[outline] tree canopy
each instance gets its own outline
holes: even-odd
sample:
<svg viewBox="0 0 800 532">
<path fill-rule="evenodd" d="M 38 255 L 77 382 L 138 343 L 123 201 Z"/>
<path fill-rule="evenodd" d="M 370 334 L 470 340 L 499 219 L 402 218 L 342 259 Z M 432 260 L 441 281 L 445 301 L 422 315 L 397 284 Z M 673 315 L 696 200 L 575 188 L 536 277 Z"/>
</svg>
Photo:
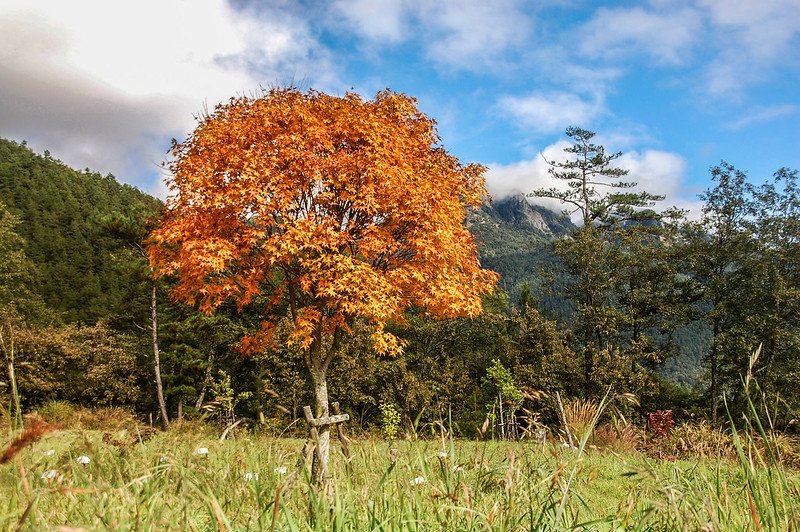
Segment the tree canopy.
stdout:
<svg viewBox="0 0 800 532">
<path fill-rule="evenodd" d="M 288 303 L 295 324 L 293 339 L 306 349 L 321 334 L 334 335 L 351 327 L 353 318 L 363 318 L 373 326 L 373 342 L 378 352 L 395 353 L 402 347 L 395 336 L 383 330 L 388 321 L 402 321 L 402 311 L 412 306 L 425 308 L 434 316 L 477 315 L 481 309 L 480 296 L 492 290 L 497 274 L 480 268 L 472 236 L 464 226 L 465 205 L 480 205 L 484 167 L 462 164 L 439 146 L 434 122 L 419 111 L 413 98 L 385 91 L 369 102 L 352 93 L 339 98 L 312 91 L 304 93 L 292 88 L 271 90 L 261 98 L 236 98 L 203 119 L 185 143 L 175 143 L 170 188 L 174 195 L 168 202 L 164 222 L 152 235 L 151 260 L 158 271 L 178 274 L 177 297 L 210 311 L 229 298 L 244 307 L 260 294 L 269 296 L 264 316 Z M 250 339 L 247 347 L 259 347 L 268 339 L 277 320 L 265 316 L 261 331 Z"/>
</svg>

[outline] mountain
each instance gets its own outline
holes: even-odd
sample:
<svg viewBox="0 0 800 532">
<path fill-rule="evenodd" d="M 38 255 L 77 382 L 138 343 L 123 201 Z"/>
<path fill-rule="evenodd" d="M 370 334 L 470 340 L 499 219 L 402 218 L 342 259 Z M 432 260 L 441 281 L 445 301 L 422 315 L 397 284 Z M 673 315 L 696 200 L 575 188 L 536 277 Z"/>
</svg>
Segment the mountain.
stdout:
<svg viewBox="0 0 800 532">
<path fill-rule="evenodd" d="M 0 203 L 22 220 L 15 230 L 26 242 L 26 254 L 36 264 L 40 278 L 36 288 L 47 305 L 60 313 L 65 321 L 91 323 L 114 315 L 131 300 L 131 272 L 125 270 L 131 266 L 129 247 L 114 236 L 104 222 L 110 217 L 124 217 L 142 220 L 159 212 L 162 205 L 160 201 L 129 185 L 120 184 L 113 176 L 87 171 L 76 171 L 49 156 L 36 154 L 22 144 L 0 138 Z"/>
<path fill-rule="evenodd" d="M 550 243 L 571 231 L 575 227 L 568 217 L 537 205 L 532 205 L 523 194 L 517 194 L 497 201 L 485 201 L 481 206 L 470 211 L 467 217 L 467 226 L 475 237 L 482 265 L 501 274 L 500 287 L 513 296 L 517 294 L 523 283 L 527 283 L 535 296 L 545 304 L 556 302 L 550 298 L 542 281 L 541 269 L 553 270 L 552 264 L 555 259 L 548 249 Z"/>
</svg>

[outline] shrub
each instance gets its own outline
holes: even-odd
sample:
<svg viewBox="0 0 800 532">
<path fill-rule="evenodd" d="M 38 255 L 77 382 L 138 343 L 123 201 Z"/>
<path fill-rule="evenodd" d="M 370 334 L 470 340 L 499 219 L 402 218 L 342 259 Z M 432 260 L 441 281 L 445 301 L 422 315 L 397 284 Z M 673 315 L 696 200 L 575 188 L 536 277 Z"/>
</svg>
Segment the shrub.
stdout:
<svg viewBox="0 0 800 532">
<path fill-rule="evenodd" d="M 641 429 L 629 423 L 616 422 L 614 423 L 605 423 L 597 427 L 594 432 L 593 439 L 593 444 L 601 448 L 606 448 L 618 453 L 627 452 L 625 453 L 633 452 L 641 448 L 645 438 Z"/>
<path fill-rule="evenodd" d="M 384 402 L 380 404 L 381 418 L 381 428 L 384 435 L 387 439 L 392 440 L 396 438 L 399 431 L 401 421 L 401 417 L 394 403 Z"/>
<path fill-rule="evenodd" d="M 68 429 L 112 430 L 136 427 L 139 422 L 131 411 L 121 408 L 113 407 L 87 408 L 74 405 L 66 401 L 50 401 L 39 407 L 35 413 L 49 423 L 57 423 Z"/>
<path fill-rule="evenodd" d="M 675 424 L 673 418 L 671 410 L 657 410 L 648 414 L 649 428 L 655 438 L 668 438 L 670 435 Z"/>
</svg>

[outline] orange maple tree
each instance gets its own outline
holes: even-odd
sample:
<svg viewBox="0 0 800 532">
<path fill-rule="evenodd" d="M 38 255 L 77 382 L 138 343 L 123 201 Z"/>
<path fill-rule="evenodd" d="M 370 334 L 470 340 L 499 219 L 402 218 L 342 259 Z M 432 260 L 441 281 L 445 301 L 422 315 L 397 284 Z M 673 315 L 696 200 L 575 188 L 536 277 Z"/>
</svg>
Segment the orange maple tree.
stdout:
<svg viewBox="0 0 800 532">
<path fill-rule="evenodd" d="M 265 349 L 272 341 L 272 332 L 287 305 L 294 325 L 290 340 L 302 348 L 315 391 L 317 416 L 328 415 L 326 373 L 344 334 L 349 334 L 355 319 L 371 325 L 373 347 L 382 354 L 397 354 L 404 343 L 384 329 L 388 321 L 402 323 L 405 309 L 419 307 L 435 317 L 474 316 L 481 312 L 481 297 L 495 288 L 497 274 L 480 267 L 473 238 L 464 225 L 466 206 L 479 204 L 485 192 L 482 165 L 463 165 L 440 145 L 434 121 L 419 111 L 415 99 L 385 90 L 369 101 L 350 93 L 342 97 L 291 88 L 271 89 L 261 97 L 236 97 L 203 118 L 185 142 L 173 144 L 170 185 L 171 194 L 161 225 L 151 234 L 150 259 L 156 273 L 177 275 L 176 298 L 209 312 L 228 299 L 243 307 L 259 295 L 269 296 L 260 330 L 245 338 L 241 349 L 252 352 Z M 322 431 L 320 444 L 327 460 L 327 430 Z"/>
</svg>

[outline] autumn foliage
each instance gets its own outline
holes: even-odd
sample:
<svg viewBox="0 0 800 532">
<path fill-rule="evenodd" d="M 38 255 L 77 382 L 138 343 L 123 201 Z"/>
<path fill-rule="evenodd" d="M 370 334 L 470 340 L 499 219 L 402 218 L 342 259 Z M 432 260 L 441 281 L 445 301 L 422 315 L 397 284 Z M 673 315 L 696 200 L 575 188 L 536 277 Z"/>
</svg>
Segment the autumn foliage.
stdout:
<svg viewBox="0 0 800 532">
<path fill-rule="evenodd" d="M 170 196 L 164 220 L 153 234 L 149 257 L 157 273 L 177 275 L 176 298 L 210 311 L 229 299 L 242 307 L 257 301 L 265 306 L 261 330 L 245 340 L 243 347 L 254 352 L 270 345 L 273 328 L 288 306 L 294 325 L 291 341 L 308 350 L 314 343 L 349 332 L 355 319 L 370 324 L 375 350 L 391 355 L 402 350 L 402 341 L 384 330 L 387 322 L 403 322 L 403 312 L 410 307 L 425 309 L 432 317 L 475 316 L 481 311 L 481 295 L 493 290 L 497 274 L 480 268 L 473 238 L 464 226 L 465 207 L 479 204 L 484 193 L 483 167 L 475 164 L 463 165 L 440 146 L 434 122 L 418 110 L 415 99 L 385 90 L 369 101 L 351 93 L 340 97 L 288 88 L 271 90 L 258 98 L 243 97 L 230 100 L 203 119 L 185 142 L 174 144 Z"/>
</svg>

